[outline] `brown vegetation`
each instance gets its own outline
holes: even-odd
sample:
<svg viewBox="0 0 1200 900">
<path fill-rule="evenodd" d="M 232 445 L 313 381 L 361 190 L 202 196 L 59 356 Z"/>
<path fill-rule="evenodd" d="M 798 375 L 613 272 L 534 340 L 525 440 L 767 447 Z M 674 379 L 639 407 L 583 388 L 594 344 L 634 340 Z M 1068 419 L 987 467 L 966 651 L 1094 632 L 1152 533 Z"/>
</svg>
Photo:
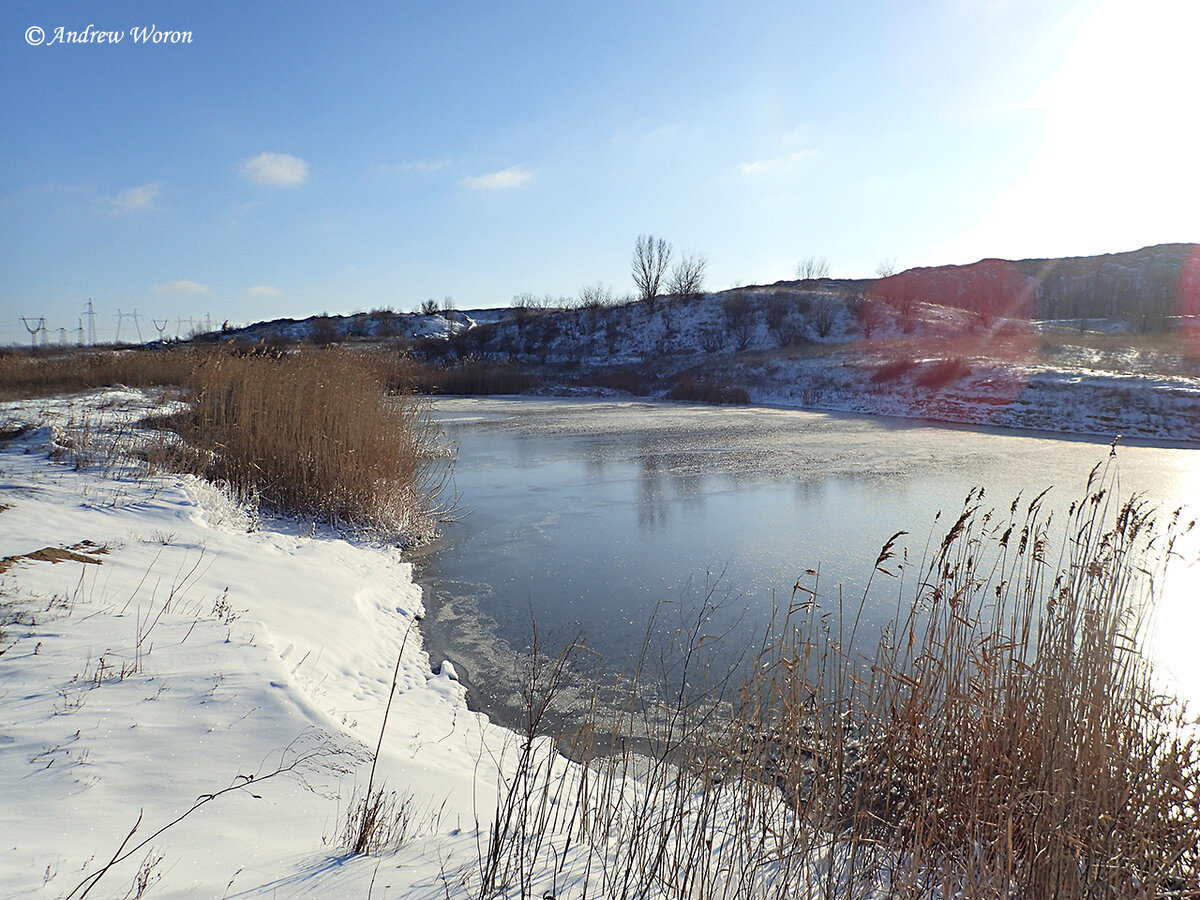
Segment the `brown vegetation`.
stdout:
<svg viewBox="0 0 1200 900">
<path fill-rule="evenodd" d="M 933 389 L 939 389 L 970 374 L 971 370 L 966 361 L 963 357 L 955 357 L 926 364 L 915 377 L 915 383 L 920 386 Z"/>
<path fill-rule="evenodd" d="M 82 350 L 63 353 L 33 353 L 26 351 L 0 351 L 0 400 L 8 400 L 50 396 L 118 385 L 138 388 L 186 385 L 191 369 L 212 350 L 176 348 L 169 350 Z"/>
<path fill-rule="evenodd" d="M 543 886 L 584 876 L 597 897 L 886 898 L 1200 897 L 1200 744 L 1180 705 L 1161 694 L 1141 646 L 1153 615 L 1154 587 L 1177 534 L 1174 519 L 1162 528 L 1136 499 L 1119 505 L 1095 471 L 1083 500 L 1071 506 L 1062 545 L 1053 548 L 1042 495 L 1003 512 L 986 511 L 976 490 L 942 538 L 934 541 L 871 656 L 853 650 L 873 584 L 856 603 L 822 589 L 815 569 L 802 577 L 738 690 L 729 678 L 699 665 L 705 643 L 722 639 L 703 630 L 709 607 L 672 635 L 669 679 L 639 668 L 610 714 L 593 700 L 586 726 L 564 744 L 581 765 L 575 776 L 555 764 L 552 745 L 538 742 L 547 707 L 576 680 L 561 657 L 534 660 L 527 689 L 528 714 L 514 773 L 498 799 L 498 816 L 480 860 L 481 894 L 537 896 Z M 909 567 L 896 535 L 880 550 L 872 579 L 891 578 Z"/>
<path fill-rule="evenodd" d="M 89 351 L 63 355 L 11 354 L 0 359 L 0 394 L 6 397 L 36 397 L 116 385 L 178 388 L 189 410 L 162 423 L 181 434 L 185 444 L 141 449 L 155 465 L 198 474 L 226 484 L 237 497 L 328 522 L 372 529 L 411 542 L 429 536 L 439 515 L 436 506 L 445 454 L 423 405 L 395 390 L 412 375 L 390 355 L 344 349 L 312 350 L 284 353 L 231 346 L 143 351 Z"/>
<path fill-rule="evenodd" d="M 337 523 L 347 523 L 400 534 L 411 541 L 429 533 L 435 523 L 436 480 L 429 478 L 438 438 L 422 405 L 407 397 L 387 394 L 391 370 L 380 358 L 359 352 L 329 350 L 273 358 L 215 355 L 191 373 L 192 409 L 180 426 L 186 442 L 202 451 L 205 476 L 229 484 L 237 496 L 261 498 L 271 506 Z"/>
<path fill-rule="evenodd" d="M 666 394 L 667 399 L 680 401 L 699 402 L 713 404 L 750 404 L 750 397 L 746 389 L 725 380 L 715 380 L 698 377 L 692 373 L 682 373 L 674 381 Z"/>
</svg>

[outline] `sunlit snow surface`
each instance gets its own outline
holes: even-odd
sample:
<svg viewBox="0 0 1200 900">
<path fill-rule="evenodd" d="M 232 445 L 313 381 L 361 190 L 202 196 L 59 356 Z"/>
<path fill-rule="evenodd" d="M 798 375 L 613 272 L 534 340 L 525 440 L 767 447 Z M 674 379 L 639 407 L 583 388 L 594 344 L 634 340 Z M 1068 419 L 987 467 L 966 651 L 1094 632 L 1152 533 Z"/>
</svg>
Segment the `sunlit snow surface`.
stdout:
<svg viewBox="0 0 1200 900">
<path fill-rule="evenodd" d="M 124 897 L 144 871 L 152 897 L 441 897 L 469 895 L 493 813 L 500 773 L 511 767 L 517 738 L 468 710 L 452 664 L 434 676 L 417 619 L 424 607 L 409 564 L 395 549 L 346 540 L 303 522 L 259 518 L 232 505 L 213 487 L 184 476 L 139 477 L 108 447 L 113 439 L 138 440 L 137 420 L 157 405 L 143 393 L 113 390 L 81 398 L 0 405 L 0 432 L 22 424 L 38 426 L 0 444 L 0 691 L 0 897 L 64 898 L 117 853 L 151 840 L 106 875 L 89 897 Z M 350 791 L 364 788 L 400 647 L 404 650 L 377 778 L 414 798 L 410 838 L 399 851 L 379 857 L 351 857 L 340 837 Z M 1176 593 L 1171 636 L 1193 633 L 1195 572 Z M 536 897 L 553 887 L 559 896 L 578 896 L 588 865 L 566 861 L 556 881 L 534 884 Z M 200 799 L 283 766 L 297 769 L 218 797 L 155 836 Z M 661 426 L 674 413 L 648 411 Z"/>
<path fill-rule="evenodd" d="M 347 542 L 295 521 L 256 521 L 196 479 L 170 476 L 138 481 L 124 466 L 49 459 L 85 439 L 73 424 L 104 419 L 110 429 L 148 409 L 144 395 L 113 390 L 79 402 L 51 401 L 0 406 L 2 424 L 49 423 L 0 447 L 0 558 L 60 547 L 90 561 L 14 560 L 0 579 L 0 896 L 61 897 L 110 859 L 141 816 L 131 847 L 208 795 L 247 777 L 307 758 L 298 771 L 234 792 L 208 803 L 109 873 L 89 896 L 123 896 L 144 861 L 162 857 L 152 869 L 153 896 L 364 896 L 374 875 L 374 896 L 423 896 L 413 885 L 441 886 L 434 876 L 474 857 L 476 805 L 485 815 L 495 797 L 495 766 L 487 763 L 507 735 L 465 710 L 462 687 L 447 675 L 433 676 L 414 622 L 423 607 L 408 564 L 392 549 Z M 441 841 L 424 864 L 409 865 L 348 857 L 338 843 L 341 817 L 354 785 L 364 786 L 401 643 L 405 648 L 379 772 L 393 789 L 417 792 L 416 830 Z M 421 857 L 423 842 L 416 839 L 408 852 Z"/>
</svg>

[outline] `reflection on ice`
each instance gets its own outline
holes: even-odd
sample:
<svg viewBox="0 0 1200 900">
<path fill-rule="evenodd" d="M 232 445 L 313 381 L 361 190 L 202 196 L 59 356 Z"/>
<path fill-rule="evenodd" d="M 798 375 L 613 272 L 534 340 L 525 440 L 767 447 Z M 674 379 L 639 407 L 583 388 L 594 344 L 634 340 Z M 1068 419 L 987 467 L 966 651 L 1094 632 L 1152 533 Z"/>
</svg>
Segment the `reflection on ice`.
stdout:
<svg viewBox="0 0 1200 900">
<path fill-rule="evenodd" d="M 896 531 L 907 530 L 912 578 L 939 509 L 956 516 L 971 487 L 985 488 L 985 503 L 1005 508 L 1019 494 L 1028 499 L 1050 486 L 1046 505 L 1063 509 L 1078 497 L 1093 466 L 1109 456 L 1109 442 L 914 424 L 850 416 L 755 408 L 720 408 L 626 402 L 536 400 L 438 399 L 436 417 L 460 448 L 454 483 L 470 513 L 447 527 L 444 539 L 419 562 L 418 573 L 430 598 L 429 636 L 437 652 L 464 662 L 475 687 L 501 677 L 506 656 L 524 647 L 532 618 L 542 634 L 571 638 L 578 630 L 608 665 L 622 666 L 641 643 L 647 620 L 659 605 L 692 603 L 707 573 L 722 573 L 723 606 L 713 627 L 729 634 L 730 649 L 759 639 L 774 599 L 784 600 L 802 571 L 819 565 L 826 596 L 859 595 L 881 545 Z M 1197 449 L 1131 445 L 1118 450 L 1119 489 L 1170 509 L 1200 499 L 1200 454 Z M 1196 633 L 1195 602 L 1197 565 L 1170 587 L 1159 652 L 1200 692 L 1197 655 L 1176 636 Z M 894 597 L 878 592 L 881 608 L 866 609 L 859 638 L 873 644 L 884 621 L 894 612 Z"/>
</svg>

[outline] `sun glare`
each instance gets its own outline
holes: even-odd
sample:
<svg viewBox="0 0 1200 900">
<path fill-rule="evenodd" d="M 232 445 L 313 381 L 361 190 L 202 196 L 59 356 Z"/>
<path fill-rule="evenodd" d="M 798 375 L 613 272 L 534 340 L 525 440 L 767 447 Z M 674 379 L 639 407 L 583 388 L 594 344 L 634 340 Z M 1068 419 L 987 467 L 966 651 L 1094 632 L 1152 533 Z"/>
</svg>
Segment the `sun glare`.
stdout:
<svg viewBox="0 0 1200 900">
<path fill-rule="evenodd" d="M 1171 686 L 1194 708 L 1200 707 L 1200 655 L 1196 650 L 1196 636 L 1200 632 L 1200 515 L 1200 462 L 1189 460 L 1181 463 L 1175 475 L 1176 488 L 1173 494 L 1183 506 L 1180 515 L 1180 524 L 1185 527 L 1195 519 L 1198 525 L 1176 543 L 1177 554 L 1169 562 L 1164 582 L 1158 614 L 1153 654 L 1171 681 Z"/>
<path fill-rule="evenodd" d="M 1193 239 L 1200 194 L 1194 151 L 1200 136 L 1200 119 L 1196 118 L 1195 35 L 1200 33 L 1200 4 L 1179 0 L 1155 0 L 1137 4 L 1108 0 L 1088 6 L 1072 39 L 1063 47 L 1061 64 L 1029 103 L 1030 126 L 1041 132 L 1040 148 L 1030 160 L 1023 176 L 997 194 L 991 211 L 982 213 L 979 227 L 949 243 L 956 256 L 965 256 L 984 248 L 989 255 L 1038 256 L 1083 255 Z"/>
</svg>

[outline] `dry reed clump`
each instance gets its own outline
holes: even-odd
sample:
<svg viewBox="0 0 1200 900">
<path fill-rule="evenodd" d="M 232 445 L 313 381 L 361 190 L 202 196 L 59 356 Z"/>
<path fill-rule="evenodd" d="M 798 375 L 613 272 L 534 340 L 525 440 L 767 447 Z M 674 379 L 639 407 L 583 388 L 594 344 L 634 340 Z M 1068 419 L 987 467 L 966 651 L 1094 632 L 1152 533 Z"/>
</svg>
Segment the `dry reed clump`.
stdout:
<svg viewBox="0 0 1200 900">
<path fill-rule="evenodd" d="M 768 724 L 778 762 L 774 774 L 794 808 L 818 813 L 824 828 L 843 837 L 849 849 L 886 847 L 887 867 L 876 870 L 892 895 L 969 897 L 1200 896 L 1200 747 L 1180 705 L 1163 696 L 1141 647 L 1152 622 L 1154 561 L 1164 565 L 1173 540 L 1173 526 L 1161 532 L 1136 498 L 1118 507 L 1093 472 L 1085 499 L 1071 507 L 1058 561 L 1051 557 L 1049 516 L 1043 516 L 1041 494 L 1020 513 L 1015 501 L 1004 519 L 982 510 L 982 492 L 974 493 L 922 572 L 915 596 L 885 631 L 870 665 L 841 656 L 842 633 L 822 634 L 812 599 L 788 611 L 802 625 L 783 640 L 746 707 Z M 876 564 L 890 565 L 890 546 Z M 849 630 L 852 644 L 861 606 Z"/>
<path fill-rule="evenodd" d="M 626 392 L 634 396 L 647 396 L 652 393 L 655 387 L 654 378 L 638 369 L 615 368 L 592 369 L 575 376 L 572 381 L 579 386 L 605 389 Z"/>
<path fill-rule="evenodd" d="M 214 355 L 190 376 L 195 392 L 191 414 L 182 428 L 184 439 L 205 453 L 204 476 L 229 484 L 236 496 L 261 500 L 270 506 L 337 524 L 349 524 L 415 541 L 430 535 L 439 514 L 436 505 L 441 485 L 433 461 L 442 451 L 425 407 L 411 398 L 387 393 L 388 367 L 381 359 L 364 353 L 344 350 L 325 350 L 277 357 Z"/>
<path fill-rule="evenodd" d="M 1141 648 L 1151 626 L 1157 587 L 1179 532 L 1177 516 L 1162 524 L 1136 499 L 1118 505 L 1103 475 L 1093 471 L 1083 500 L 1071 506 L 1063 528 L 1053 529 L 1041 495 L 1002 514 L 985 510 L 979 490 L 915 571 L 916 583 L 898 592 L 894 616 L 870 657 L 856 650 L 879 579 L 909 570 L 895 536 L 882 550 L 859 602 L 822 595 L 817 572 L 809 570 L 780 614 L 739 691 L 697 663 L 706 640 L 703 610 L 694 627 L 675 632 L 677 677 L 647 696 L 640 671 L 631 679 L 626 701 L 607 713 L 594 705 L 588 724 L 567 743 L 578 767 L 564 767 L 550 744 L 537 742 L 538 723 L 567 676 L 561 661 L 543 661 L 527 692 L 530 720 L 480 862 L 480 895 L 533 895 L 562 883 L 586 884 L 586 896 L 724 898 L 886 898 L 1200 897 L 1200 743 L 1180 704 L 1164 695 Z"/>
<path fill-rule="evenodd" d="M 971 370 L 964 357 L 959 356 L 933 362 L 921 370 L 914 380 L 917 385 L 928 388 L 939 389 L 944 387 L 971 374 Z"/>
<path fill-rule="evenodd" d="M 240 499 L 261 500 L 278 509 L 418 541 L 432 534 L 440 511 L 435 507 L 447 466 L 434 463 L 448 458 L 423 406 L 406 397 L 389 395 L 402 379 L 401 365 L 384 355 L 353 351 L 281 352 L 278 348 L 180 347 L 158 350 L 80 350 L 69 353 L 0 353 L 0 396 L 29 398 L 114 386 L 181 388 L 191 412 L 158 419 L 152 423 L 179 431 L 184 443 L 160 440 L 110 441 L 109 466 L 116 461 L 112 453 L 132 451 L 155 469 L 193 472 L 227 483 Z M 78 466 L 89 461 L 79 446 L 69 447 Z M 88 444 L 89 425 L 73 441 Z"/>
<path fill-rule="evenodd" d="M 666 399 L 713 404 L 749 404 L 750 400 L 749 394 L 743 387 L 733 384 L 726 380 L 716 380 L 696 377 L 693 373 L 683 373 L 677 377 L 666 393 Z"/>
<path fill-rule="evenodd" d="M 872 383 L 882 383 L 896 381 L 909 372 L 916 366 L 916 361 L 910 358 L 897 358 L 889 361 L 879 366 L 871 377 Z"/>
<path fill-rule="evenodd" d="M 192 369 L 214 351 L 195 349 L 174 348 L 163 350 L 79 350 L 61 353 L 37 352 L 0 352 L 0 400 L 22 399 L 85 391 L 101 387 L 120 385 L 131 387 L 160 387 L 179 386 L 187 383 Z"/>
<path fill-rule="evenodd" d="M 435 395 L 489 395 L 525 393 L 539 386 L 538 378 L 509 364 L 489 362 L 483 359 L 471 357 L 449 365 L 420 364 L 411 360 L 402 360 L 395 365 L 392 382 L 406 391 Z"/>
</svg>

